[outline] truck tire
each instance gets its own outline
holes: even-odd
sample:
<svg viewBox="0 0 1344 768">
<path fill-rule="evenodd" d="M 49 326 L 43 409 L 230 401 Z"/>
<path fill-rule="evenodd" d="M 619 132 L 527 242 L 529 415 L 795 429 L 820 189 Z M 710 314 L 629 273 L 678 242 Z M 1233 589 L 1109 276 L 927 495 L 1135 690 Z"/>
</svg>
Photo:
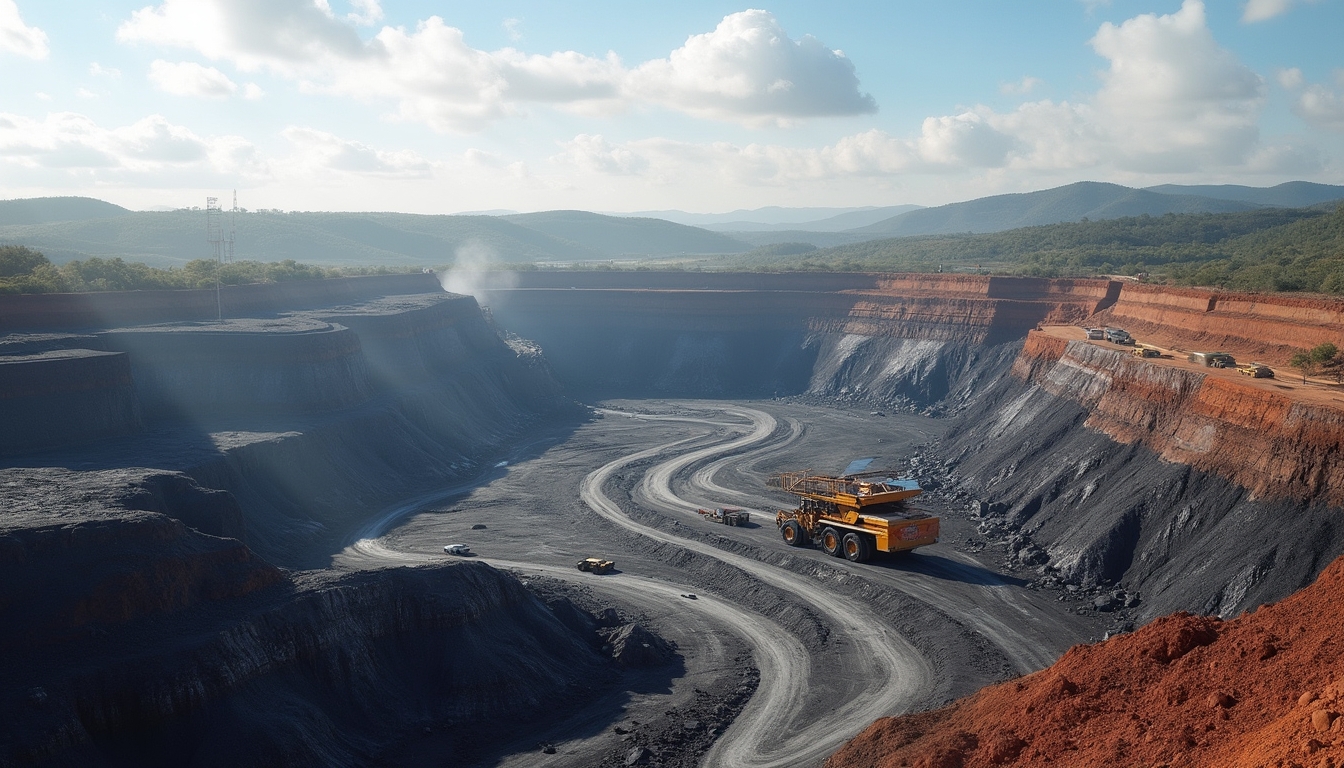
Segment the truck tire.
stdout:
<svg viewBox="0 0 1344 768">
<path fill-rule="evenodd" d="M 827 554 L 836 557 L 843 557 L 843 537 L 837 529 L 828 526 L 822 530 L 820 538 L 820 544 L 823 551 Z"/>
<path fill-rule="evenodd" d="M 871 557 L 872 549 L 867 535 L 850 532 L 845 534 L 842 541 L 843 555 L 846 559 L 852 562 L 867 562 Z"/>
<path fill-rule="evenodd" d="M 782 537 L 787 545 L 794 547 L 800 547 L 807 544 L 809 538 L 807 533 L 798 521 L 794 520 L 788 520 L 783 523 L 781 529 Z"/>
</svg>

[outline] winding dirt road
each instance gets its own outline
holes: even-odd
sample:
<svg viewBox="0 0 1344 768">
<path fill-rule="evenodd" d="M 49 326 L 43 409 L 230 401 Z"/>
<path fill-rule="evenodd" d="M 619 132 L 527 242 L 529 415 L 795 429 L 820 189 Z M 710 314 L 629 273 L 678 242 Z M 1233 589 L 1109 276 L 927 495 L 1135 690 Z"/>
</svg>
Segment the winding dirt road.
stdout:
<svg viewBox="0 0 1344 768">
<path fill-rule="evenodd" d="M 705 756 L 702 765 L 771 768 L 815 765 L 877 717 L 900 712 L 920 701 L 934 683 L 935 666 L 868 604 L 834 589 L 827 581 L 720 548 L 711 543 L 640 522 L 607 494 L 616 477 L 630 466 L 655 462 L 641 470 L 630 500 L 640 509 L 678 520 L 699 519 L 693 508 L 730 500 L 759 510 L 770 508 L 770 500 L 720 486 L 714 477 L 727 467 L 756 461 L 795 442 L 806 430 L 797 420 L 785 419 L 784 427 L 771 413 L 752 407 L 678 404 L 679 414 L 650 414 L 603 410 L 604 418 L 673 426 L 679 438 L 620 455 L 582 477 L 577 494 L 586 506 L 609 523 L 635 535 L 719 561 L 796 600 L 825 622 L 836 651 L 823 661 L 777 623 L 727 599 L 709 595 L 693 601 L 681 597 L 695 589 L 672 579 L 618 573 L 595 581 L 567 565 L 492 557 L 479 558 L 495 566 L 583 584 L 617 601 L 636 606 L 666 606 L 670 601 L 697 623 L 729 631 L 751 647 L 761 682 L 750 703 Z M 1058 655 L 1058 630 L 1021 591 L 1002 581 L 960 579 L 956 589 L 948 589 L 949 575 L 863 568 L 806 550 L 792 550 L 800 556 L 822 558 L 825 566 L 845 570 L 928 603 L 964 622 L 995 645 L 1023 672 L 1045 666 Z M 442 560 L 442 555 L 393 549 L 381 537 L 407 517 L 435 503 L 460 496 L 505 474 L 504 461 L 491 474 L 386 508 L 352 538 L 337 562 L 353 568 Z M 777 550 L 774 527 L 767 524 L 756 528 L 726 529 L 723 533 Z M 943 558 L 938 568 L 955 571 L 960 564 Z M 530 765 L 539 759 L 507 762 Z"/>
</svg>

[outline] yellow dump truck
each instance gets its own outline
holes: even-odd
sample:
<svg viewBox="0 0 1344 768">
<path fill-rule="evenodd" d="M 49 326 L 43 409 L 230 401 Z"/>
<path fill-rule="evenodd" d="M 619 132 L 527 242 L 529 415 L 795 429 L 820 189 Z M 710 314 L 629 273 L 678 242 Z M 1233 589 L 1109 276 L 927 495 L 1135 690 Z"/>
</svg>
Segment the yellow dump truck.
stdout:
<svg viewBox="0 0 1344 768">
<path fill-rule="evenodd" d="M 907 551 L 937 542 L 940 531 L 940 519 L 908 506 L 905 502 L 921 494 L 922 490 L 915 480 L 890 478 L 871 475 L 855 475 L 836 477 L 815 475 L 803 471 L 785 473 L 771 477 L 768 484 L 799 496 L 800 503 L 797 509 L 777 512 L 776 523 L 786 544 L 798 547 L 814 542 L 828 554 L 855 562 L 867 562 L 874 554 Z"/>
</svg>

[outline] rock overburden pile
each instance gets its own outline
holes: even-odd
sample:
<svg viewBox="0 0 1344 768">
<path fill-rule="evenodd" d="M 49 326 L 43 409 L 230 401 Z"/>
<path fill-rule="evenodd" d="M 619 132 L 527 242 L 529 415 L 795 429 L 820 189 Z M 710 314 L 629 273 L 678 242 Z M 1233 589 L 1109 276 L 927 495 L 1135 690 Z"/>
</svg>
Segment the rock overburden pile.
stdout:
<svg viewBox="0 0 1344 768">
<path fill-rule="evenodd" d="M 987 768 L 991 766 L 1159 766 L 1203 768 L 1334 768 L 1344 763 L 1344 657 L 1340 653 L 1339 627 L 1344 626 L 1344 604 L 1337 599 L 1344 586 L 1343 558 L 1327 567 L 1315 584 L 1283 601 L 1227 621 L 1182 613 L 1164 617 L 1133 633 L 1094 645 L 1074 647 L 1051 667 L 1015 681 L 993 686 L 948 707 L 928 713 L 879 720 L 826 761 L 826 768 Z"/>
</svg>

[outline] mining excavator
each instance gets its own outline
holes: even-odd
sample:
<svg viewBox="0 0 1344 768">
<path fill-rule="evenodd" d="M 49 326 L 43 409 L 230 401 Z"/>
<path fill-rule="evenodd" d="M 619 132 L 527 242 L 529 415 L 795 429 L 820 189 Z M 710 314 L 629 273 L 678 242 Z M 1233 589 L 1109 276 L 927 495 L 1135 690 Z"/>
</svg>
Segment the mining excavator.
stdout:
<svg viewBox="0 0 1344 768">
<path fill-rule="evenodd" d="M 911 479 L 895 479 L 872 473 L 835 477 L 816 475 L 801 471 L 783 473 L 769 478 L 768 484 L 800 497 L 799 507 L 791 511 L 779 511 L 775 520 L 786 544 L 797 547 L 815 542 L 828 554 L 855 562 L 868 561 L 875 552 L 902 552 L 938 542 L 940 519 L 906 505 L 905 501 L 923 493 L 918 483 Z"/>
</svg>

